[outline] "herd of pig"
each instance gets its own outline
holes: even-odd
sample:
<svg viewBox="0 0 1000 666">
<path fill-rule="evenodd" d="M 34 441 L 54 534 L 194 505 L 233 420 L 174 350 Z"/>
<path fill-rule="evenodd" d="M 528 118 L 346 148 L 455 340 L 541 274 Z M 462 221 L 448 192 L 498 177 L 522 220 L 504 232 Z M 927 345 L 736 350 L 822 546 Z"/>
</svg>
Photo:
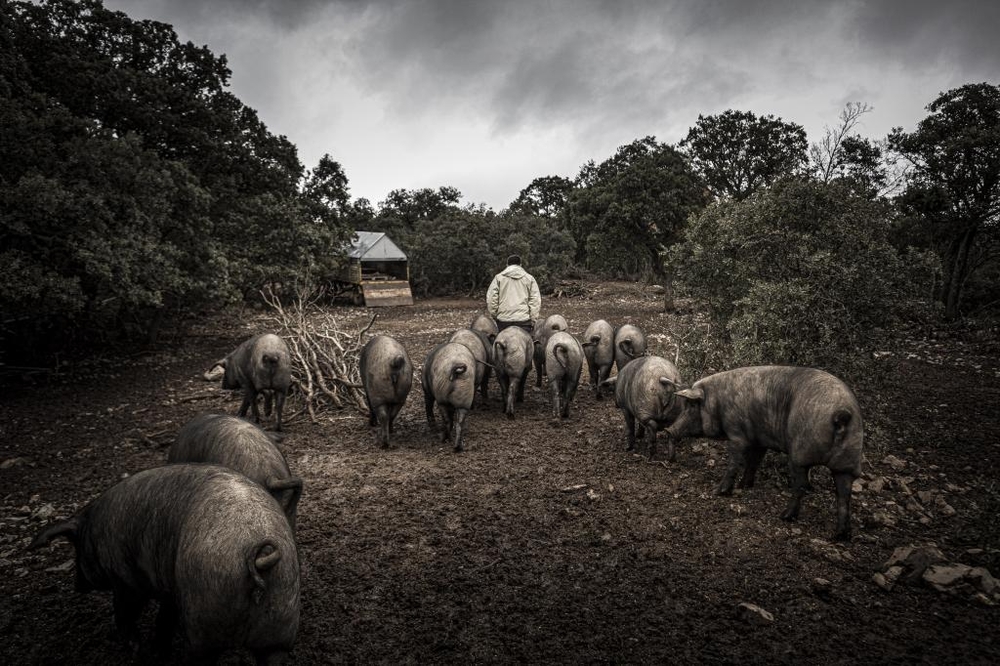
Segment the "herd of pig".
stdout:
<svg viewBox="0 0 1000 666">
<path fill-rule="evenodd" d="M 181 429 L 168 455 L 168 465 L 130 475 L 94 500 L 75 516 L 42 529 L 28 548 L 38 548 L 61 536 L 72 542 L 76 553 L 76 590 L 112 589 L 115 623 L 125 639 L 138 650 L 137 617 L 150 598 L 159 602 L 155 639 L 158 649 L 167 649 L 179 628 L 194 654 L 211 657 L 231 648 L 249 648 L 259 663 L 278 663 L 290 652 L 299 624 L 299 561 L 293 530 L 302 485 L 267 432 L 243 419 L 249 408 L 259 424 L 258 394 L 263 394 L 265 416 L 276 406 L 276 430 L 282 430 L 282 407 L 292 381 L 289 348 L 279 336 L 266 334 L 250 338 L 217 364 L 224 368 L 223 388 L 244 390 L 239 417 L 213 414 L 196 416 Z M 624 417 L 629 451 L 640 437 L 654 456 L 658 431 L 665 436 L 671 461 L 679 438 L 702 437 L 728 441 L 730 465 L 715 492 L 730 495 L 741 472 L 740 487 L 752 488 L 757 470 L 768 448 L 788 455 L 792 494 L 782 518 L 794 521 L 809 485 L 809 469 L 820 464 L 830 469 L 836 490 L 836 540 L 850 540 L 850 489 L 861 471 L 863 428 L 858 400 L 841 380 L 821 370 L 791 366 L 744 367 L 713 374 L 686 387 L 672 361 L 647 353 L 644 333 L 635 326 L 593 321 L 578 342 L 561 314 L 537 321 L 532 333 L 514 325 L 499 332 L 493 320 L 483 315 L 428 352 L 420 375 L 428 424 L 435 428 L 435 404 L 443 419 L 442 439 L 462 452 L 464 424 L 478 393 L 485 402 L 492 373 L 496 374 L 506 415 L 513 419 L 515 403 L 522 402 L 529 372 L 533 364 L 538 387 L 547 377 L 555 419 L 567 418 L 586 361 L 590 385 L 599 400 L 610 390 Z M 410 392 L 415 369 L 403 345 L 389 336 L 377 335 L 364 346 L 360 359 L 361 382 L 378 444 L 389 447 L 393 425 Z"/>
</svg>

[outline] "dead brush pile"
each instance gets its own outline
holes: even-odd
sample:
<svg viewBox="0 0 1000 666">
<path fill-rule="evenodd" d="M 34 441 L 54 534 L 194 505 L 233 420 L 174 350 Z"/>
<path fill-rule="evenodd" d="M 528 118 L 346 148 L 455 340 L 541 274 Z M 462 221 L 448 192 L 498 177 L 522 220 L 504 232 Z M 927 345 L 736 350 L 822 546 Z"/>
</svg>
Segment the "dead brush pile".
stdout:
<svg viewBox="0 0 1000 666">
<path fill-rule="evenodd" d="M 271 289 L 262 293 L 271 310 L 270 318 L 275 322 L 278 334 L 287 342 L 292 354 L 292 382 L 295 390 L 289 397 L 294 411 L 288 421 L 306 412 L 314 423 L 324 411 L 353 407 L 367 417 L 368 412 L 360 377 L 359 362 L 366 335 L 376 320 L 374 313 L 362 329 L 355 331 L 340 330 L 335 315 L 317 305 L 318 295 L 297 295 L 291 304 L 285 305 Z"/>
</svg>

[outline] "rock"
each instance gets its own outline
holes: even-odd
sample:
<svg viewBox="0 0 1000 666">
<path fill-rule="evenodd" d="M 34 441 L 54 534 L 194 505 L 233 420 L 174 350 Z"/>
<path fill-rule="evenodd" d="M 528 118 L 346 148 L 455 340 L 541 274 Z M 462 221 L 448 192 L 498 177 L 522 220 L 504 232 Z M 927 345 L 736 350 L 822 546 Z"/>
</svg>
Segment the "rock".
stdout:
<svg viewBox="0 0 1000 666">
<path fill-rule="evenodd" d="M 886 481 L 884 477 L 877 477 L 870 481 L 867 485 L 867 491 L 874 493 L 878 493 L 882 492 L 885 486 Z"/>
<path fill-rule="evenodd" d="M 954 516 L 957 512 L 951 505 L 947 503 L 943 496 L 939 495 L 935 499 L 935 509 L 941 516 L 948 517 Z"/>
<path fill-rule="evenodd" d="M 827 579 L 821 577 L 813 578 L 812 585 L 812 590 L 817 596 L 825 598 L 829 596 L 832 590 L 832 583 Z"/>
<path fill-rule="evenodd" d="M 774 621 L 774 617 L 771 613 L 756 605 L 746 602 L 741 602 L 737 608 L 737 617 L 742 620 L 754 626 L 765 626 L 770 624 Z"/>
<path fill-rule="evenodd" d="M 931 546 L 904 546 L 896 548 L 887 562 L 883 565 L 883 569 L 887 570 L 895 566 L 900 566 L 904 568 L 907 580 L 914 580 L 920 577 L 929 566 L 947 561 L 944 555 L 938 548 Z"/>
<path fill-rule="evenodd" d="M 932 587 L 942 592 L 949 592 L 954 587 L 962 583 L 972 569 L 970 566 L 956 563 L 945 563 L 943 564 L 936 564 L 928 566 L 924 571 L 921 578 Z"/>
<path fill-rule="evenodd" d="M 0 469 L 9 469 L 13 467 L 27 463 L 28 459 L 24 457 L 16 457 L 3 460 L 0 464 Z"/>
<path fill-rule="evenodd" d="M 51 572 L 58 572 L 63 573 L 71 571 L 73 567 L 75 561 L 74 559 L 70 559 L 62 564 L 46 568 L 46 571 Z"/>
<path fill-rule="evenodd" d="M 649 290 L 654 294 L 658 295 L 662 295 L 666 293 L 666 290 L 664 286 L 660 285 L 652 284 L 654 285 L 650 285 Z"/>
<path fill-rule="evenodd" d="M 890 592 L 904 571 L 902 566 L 893 566 L 888 568 L 885 572 L 876 572 L 872 578 L 873 582 L 882 589 Z"/>
<path fill-rule="evenodd" d="M 917 498 L 921 504 L 925 505 L 929 505 L 934 499 L 935 495 L 934 491 L 926 490 L 916 492 Z"/>
<path fill-rule="evenodd" d="M 51 504 L 46 504 L 33 511 L 31 518 L 37 520 L 46 520 L 52 517 L 55 513 L 55 507 Z"/>
<path fill-rule="evenodd" d="M 890 454 L 883 458 L 882 463 L 890 466 L 894 471 L 899 472 L 903 470 L 907 466 L 907 462 L 891 454 Z"/>
<path fill-rule="evenodd" d="M 924 508 L 920 503 L 913 499 L 909 499 L 911 500 L 907 501 L 906 508 L 909 512 L 919 514 L 923 514 Z"/>
<path fill-rule="evenodd" d="M 968 573 L 967 577 L 974 586 L 983 593 L 991 597 L 1000 599 L 1000 581 L 993 577 L 989 571 L 983 567 L 975 567 Z"/>
<path fill-rule="evenodd" d="M 586 495 L 589 500 L 594 501 L 600 499 L 601 495 L 593 489 L 588 489 Z"/>
<path fill-rule="evenodd" d="M 859 478 L 854 481 L 852 485 L 852 493 L 859 493 L 863 492 L 865 487 L 863 480 Z"/>
<path fill-rule="evenodd" d="M 876 526 L 894 527 L 897 521 L 884 510 L 880 510 L 872 513 L 871 518 L 871 523 Z"/>
</svg>

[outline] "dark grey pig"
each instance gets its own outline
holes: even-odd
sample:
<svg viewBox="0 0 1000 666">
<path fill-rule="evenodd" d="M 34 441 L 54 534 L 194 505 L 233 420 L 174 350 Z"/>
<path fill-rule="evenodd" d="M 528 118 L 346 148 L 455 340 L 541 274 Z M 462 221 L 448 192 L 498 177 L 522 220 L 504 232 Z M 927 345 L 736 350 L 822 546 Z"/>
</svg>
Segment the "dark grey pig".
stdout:
<svg viewBox="0 0 1000 666">
<path fill-rule="evenodd" d="M 488 385 L 492 372 L 492 346 L 484 333 L 470 329 L 458 329 L 448 341 L 465 345 L 473 354 L 476 360 L 474 372 L 476 384 L 479 388 L 481 395 L 481 403 L 484 407 L 488 399 Z"/>
<path fill-rule="evenodd" d="M 96 498 L 74 517 L 47 527 L 38 534 L 28 548 L 44 546 L 56 537 L 67 537 L 76 550 L 76 590 L 112 590 L 115 622 L 132 646 L 139 644 L 137 622 L 147 601 L 158 599 L 157 643 L 166 648 L 179 625 L 195 654 L 214 658 L 229 648 L 248 648 L 261 664 L 281 660 L 294 645 L 299 622 L 300 570 L 293 533 L 278 503 L 260 486 L 235 471 L 213 465 L 179 464 L 144 470 L 121 481 Z"/>
<path fill-rule="evenodd" d="M 572 335 L 564 331 L 555 331 L 549 338 L 545 349 L 546 363 L 546 373 L 552 390 L 554 414 L 556 418 L 568 418 L 570 405 L 577 390 L 584 360 L 583 349 Z"/>
<path fill-rule="evenodd" d="M 604 383 L 614 386 L 616 406 L 624 413 L 628 451 L 635 449 L 636 437 L 645 438 L 651 460 L 655 456 L 657 431 L 664 426 L 670 424 L 679 412 L 679 399 L 675 398 L 675 392 L 680 388 L 681 380 L 678 370 L 669 360 L 656 356 L 646 356 L 628 364 L 613 378 Z M 674 441 L 668 438 L 668 458 L 672 461 L 675 457 Z"/>
<path fill-rule="evenodd" d="M 716 492 L 721 495 L 731 494 L 736 477 L 742 469 L 741 487 L 752 487 L 758 467 L 768 448 L 788 454 L 792 496 L 782 518 L 789 521 L 797 518 L 802 498 L 808 487 L 808 471 L 814 465 L 823 465 L 830 469 L 835 484 L 837 521 L 835 540 L 850 540 L 850 501 L 853 480 L 861 474 L 863 439 L 862 415 L 854 394 L 841 380 L 823 371 L 810 368 L 782 366 L 762 366 L 735 369 L 705 377 L 688 389 L 676 392 L 681 407 L 679 415 L 666 432 L 673 437 L 704 437 L 729 441 L 730 465 Z"/>
<path fill-rule="evenodd" d="M 291 358 L 288 346 L 279 336 L 272 334 L 262 334 L 246 340 L 217 364 L 225 369 L 221 388 L 230 390 L 243 389 L 244 399 L 239 412 L 239 417 L 245 417 L 248 409 L 252 407 L 253 419 L 259 424 L 260 418 L 257 403 L 257 393 L 264 393 L 264 416 L 271 416 L 272 396 L 276 404 L 276 430 L 282 430 L 282 416 L 284 403 L 291 384 Z"/>
<path fill-rule="evenodd" d="M 616 329 L 614 337 L 614 351 L 617 370 L 620 373 L 627 363 L 634 359 L 645 355 L 647 347 L 644 333 L 637 326 L 626 324 Z"/>
<path fill-rule="evenodd" d="M 491 346 L 499 333 L 499 329 L 494 319 L 488 315 L 480 314 L 473 321 L 469 328 L 476 331 L 479 331 L 485 334 Z"/>
<path fill-rule="evenodd" d="M 546 373 L 546 356 L 545 352 L 549 338 L 555 331 L 568 331 L 568 323 L 562 315 L 554 314 L 543 320 L 536 321 L 533 332 L 534 352 L 533 356 L 536 373 L 536 386 L 542 386 L 542 378 Z"/>
<path fill-rule="evenodd" d="M 603 383 L 608 379 L 614 362 L 614 331 L 611 325 L 605 320 L 601 319 L 593 322 L 589 325 L 584 334 L 582 346 L 588 365 L 590 386 L 594 389 L 596 399 L 602 399 Z"/>
<path fill-rule="evenodd" d="M 497 335 L 493 348 L 494 367 L 495 367 L 507 416 L 514 418 L 514 401 L 523 402 L 525 384 L 532 364 L 533 354 L 533 343 L 530 334 L 518 326 L 512 326 L 505 329 Z"/>
<path fill-rule="evenodd" d="M 297 508 L 302 490 L 302 479 L 292 476 L 283 453 L 260 427 L 232 415 L 204 414 L 190 419 L 178 433 L 177 439 L 168 452 L 167 463 L 211 463 L 221 465 L 236 471 L 265 487 L 283 509 L 294 531 Z"/>
<path fill-rule="evenodd" d="M 477 362 L 470 349 L 461 343 L 451 342 L 436 346 L 428 355 L 423 366 L 422 381 L 428 425 L 434 429 L 434 408 L 435 402 L 441 412 L 444 425 L 441 441 L 447 441 L 453 433 L 455 452 L 463 451 L 463 432 L 465 419 L 472 406 L 475 395 L 475 375 L 473 367 Z"/>
<path fill-rule="evenodd" d="M 389 445 L 394 421 L 405 403 L 412 385 L 413 366 L 404 347 L 398 341 L 388 336 L 380 335 L 372 338 L 364 347 L 361 353 L 359 364 L 361 378 L 369 413 L 369 422 L 372 427 L 378 426 L 376 437 L 377 444 L 386 449 Z"/>
</svg>

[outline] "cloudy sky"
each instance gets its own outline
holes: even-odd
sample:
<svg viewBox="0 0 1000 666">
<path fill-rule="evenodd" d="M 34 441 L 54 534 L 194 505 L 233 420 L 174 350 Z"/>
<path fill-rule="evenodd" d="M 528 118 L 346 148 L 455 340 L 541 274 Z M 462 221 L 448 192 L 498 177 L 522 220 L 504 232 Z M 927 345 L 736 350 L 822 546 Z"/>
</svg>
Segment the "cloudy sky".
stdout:
<svg viewBox="0 0 1000 666">
<path fill-rule="evenodd" d="M 1000 1 L 908 0 L 813 2 L 806 0 L 483 0 L 105 0 L 106 7 L 172 24 L 182 40 L 195 42 L 229 58 L 232 92 L 257 111 L 272 133 L 288 136 L 309 169 L 327 152 L 345 167 L 352 195 L 378 203 L 393 189 L 456 186 L 467 203 L 484 203 L 499 211 L 538 175 L 575 176 L 587 160 L 603 161 L 621 145 L 649 134 L 672 144 L 682 139 L 700 114 L 711 115 L 730 108 L 774 115 L 803 125 L 814 142 L 849 101 L 867 102 L 875 109 L 864 117 L 861 133 L 878 139 L 896 125 L 909 129 L 927 114 L 924 107 L 943 91 L 971 82 L 1000 83 Z"/>
</svg>

